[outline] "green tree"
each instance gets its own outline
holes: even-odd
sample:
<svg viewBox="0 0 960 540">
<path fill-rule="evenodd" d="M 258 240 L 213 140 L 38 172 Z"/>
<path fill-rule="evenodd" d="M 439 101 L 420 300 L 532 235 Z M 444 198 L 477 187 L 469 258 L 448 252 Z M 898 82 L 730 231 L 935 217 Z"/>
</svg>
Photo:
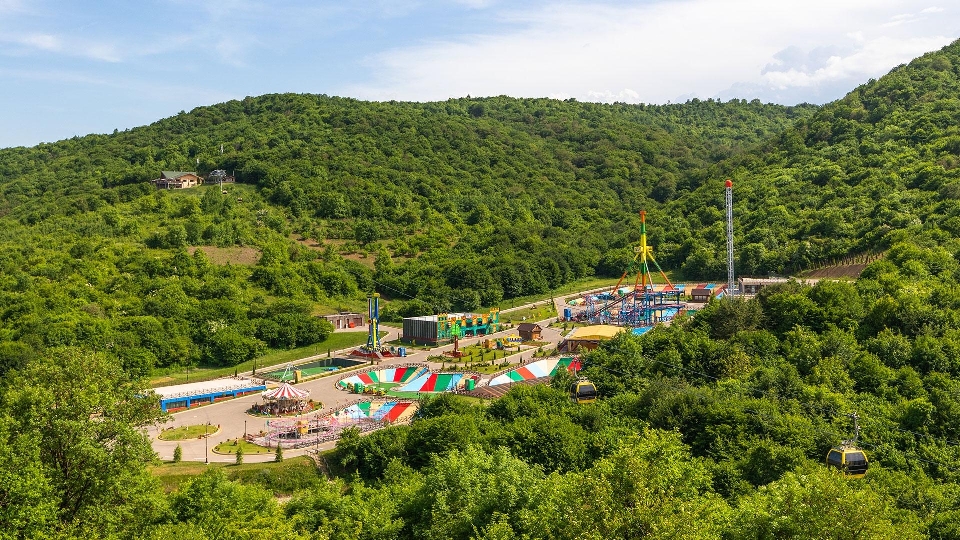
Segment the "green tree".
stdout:
<svg viewBox="0 0 960 540">
<path fill-rule="evenodd" d="M 59 495 L 50 481 L 38 444 L 39 434 L 11 429 L 18 425 L 14 419 L 5 414 L 0 417 L 0 526 L 9 537 L 42 537 L 57 529 L 70 529 L 59 521 Z"/>
<path fill-rule="evenodd" d="M 374 487 L 367 487 L 361 482 L 347 483 L 340 479 L 322 483 L 317 489 L 302 492 L 286 505 L 285 511 L 298 530 L 312 533 L 314 537 L 331 538 L 357 538 L 364 539 L 399 538 L 404 524 L 399 515 L 400 506 L 411 499 L 422 484 L 422 479 L 395 461 L 383 481 Z"/>
<path fill-rule="evenodd" d="M 829 469 L 819 466 L 803 468 L 787 474 L 781 480 L 760 488 L 758 492 L 741 503 L 735 514 L 731 537 L 736 538 L 802 539 L 815 538 L 857 539 L 923 538 L 917 522 L 892 508 L 889 500 L 876 491 L 855 485 Z"/>
<path fill-rule="evenodd" d="M 718 301 L 711 302 L 697 314 L 696 321 L 707 325 L 711 337 L 715 339 L 728 339 L 738 332 L 758 330 L 763 324 L 763 312 L 759 303 L 754 300 L 747 300 L 740 298 L 724 298 Z"/>
<path fill-rule="evenodd" d="M 726 503 L 711 491 L 709 474 L 701 462 L 691 456 L 676 434 L 651 430 L 634 439 L 623 441 L 620 449 L 582 473 L 574 473 L 563 476 L 552 476 L 530 495 L 535 504 L 533 511 L 524 514 L 521 530 L 538 538 L 715 538 L 720 536 L 731 510 Z"/>
<path fill-rule="evenodd" d="M 512 517 L 511 522 L 517 523 L 522 510 L 530 504 L 533 488 L 543 475 L 539 471 L 513 456 L 504 448 L 488 453 L 474 446 L 469 446 L 461 451 L 456 450 L 436 459 L 426 472 L 422 486 L 404 506 L 401 512 L 407 536 L 428 539 L 467 538 L 481 530 L 500 515 Z"/>
<path fill-rule="evenodd" d="M 171 531 L 181 530 L 184 524 L 199 532 L 202 537 L 229 538 L 263 538 L 281 534 L 284 538 L 305 538 L 294 531 L 290 522 L 282 513 L 271 493 L 257 486 L 247 486 L 228 480 L 222 469 L 212 469 L 188 481 L 171 497 L 170 506 L 172 521 L 153 528 L 154 537 L 170 537 Z"/>
<path fill-rule="evenodd" d="M 72 349 L 57 349 L 46 352 L 4 382 L 0 416 L 12 432 L 20 435 L 10 443 L 23 451 L 22 441 L 31 440 L 33 450 L 23 454 L 21 459 L 31 457 L 30 463 L 19 463 L 28 482 L 31 474 L 39 474 L 49 491 L 48 498 L 36 502 L 27 495 L 17 504 L 34 505 L 38 519 L 47 519 L 49 503 L 55 508 L 56 530 L 71 531 L 82 536 L 84 531 L 96 531 L 100 534 L 138 530 L 159 516 L 162 506 L 156 481 L 145 468 L 153 461 L 154 453 L 141 429 L 162 418 L 155 396 L 139 382 L 127 378 L 116 361 L 104 355 Z"/>
<path fill-rule="evenodd" d="M 182 448 L 180 444 L 178 443 L 174 450 L 173 455 L 173 462 L 175 463 L 179 463 L 182 459 Z"/>
</svg>

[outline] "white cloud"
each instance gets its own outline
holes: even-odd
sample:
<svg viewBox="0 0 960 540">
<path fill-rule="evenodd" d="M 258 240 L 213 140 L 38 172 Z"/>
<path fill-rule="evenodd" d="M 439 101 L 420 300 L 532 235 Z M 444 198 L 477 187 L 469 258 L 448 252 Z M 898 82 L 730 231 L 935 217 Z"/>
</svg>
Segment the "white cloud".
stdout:
<svg viewBox="0 0 960 540">
<path fill-rule="evenodd" d="M 780 71 L 769 71 L 763 74 L 763 81 L 776 88 L 782 89 L 793 86 L 808 87 L 831 81 L 857 79 L 864 83 L 870 77 L 890 70 L 893 66 L 940 47 L 950 39 L 944 36 L 936 36 L 927 38 L 914 38 L 903 40 L 897 40 L 889 38 L 882 38 L 870 41 L 863 47 L 846 55 L 830 56 L 822 65 L 802 70 L 792 68 Z"/>
<path fill-rule="evenodd" d="M 119 62 L 122 58 L 116 45 L 112 43 L 67 37 L 45 33 L 31 33 L 29 34 L 9 34 L 0 38 L 0 42 L 12 43 L 28 50 L 37 50 L 48 53 L 62 54 L 75 57 L 82 57 L 95 60 L 109 62 Z"/>
<path fill-rule="evenodd" d="M 23 6 L 21 0 L 0 0 L 0 13 L 9 13 L 21 11 L 23 10 Z"/>
<path fill-rule="evenodd" d="M 103 78 L 74 71 L 54 70 L 48 69 L 10 69 L 0 68 L 0 75 L 12 80 L 17 80 L 40 81 L 44 83 L 65 84 L 76 84 L 102 86 L 108 85 L 107 81 Z"/>
<path fill-rule="evenodd" d="M 496 0 L 453 0 L 457 4 L 462 5 L 472 9 L 484 9 L 488 8 L 492 6 L 496 3 Z"/>
<path fill-rule="evenodd" d="M 371 99 L 433 100 L 466 95 L 570 96 L 585 100 L 663 103 L 681 96 L 717 97 L 732 89 L 795 88 L 815 89 L 829 82 L 845 81 L 849 89 L 922 53 L 946 45 L 959 23 L 956 11 L 934 11 L 917 1 L 877 0 L 783 0 L 776 2 L 756 0 L 662 0 L 639 5 L 551 3 L 532 10 L 502 11 L 499 15 L 509 30 L 444 41 L 427 42 L 388 51 L 367 59 L 374 74 L 372 83 L 344 88 L 346 94 Z M 777 55 L 792 47 L 801 53 L 807 63 L 791 65 Z"/>
<path fill-rule="evenodd" d="M 61 40 L 57 37 L 49 34 L 31 34 L 23 36 L 15 40 L 23 45 L 47 51 L 59 52 L 62 48 Z"/>
</svg>

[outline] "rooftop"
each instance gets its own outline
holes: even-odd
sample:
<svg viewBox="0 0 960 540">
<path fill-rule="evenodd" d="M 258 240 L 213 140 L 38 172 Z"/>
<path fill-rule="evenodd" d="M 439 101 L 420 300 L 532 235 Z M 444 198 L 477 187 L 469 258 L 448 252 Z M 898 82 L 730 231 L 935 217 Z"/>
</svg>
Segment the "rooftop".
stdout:
<svg viewBox="0 0 960 540">
<path fill-rule="evenodd" d="M 621 327 L 610 325 L 595 325 L 591 326 L 579 327 L 567 335 L 568 339 L 585 340 L 601 340 L 610 339 L 623 330 Z"/>
</svg>

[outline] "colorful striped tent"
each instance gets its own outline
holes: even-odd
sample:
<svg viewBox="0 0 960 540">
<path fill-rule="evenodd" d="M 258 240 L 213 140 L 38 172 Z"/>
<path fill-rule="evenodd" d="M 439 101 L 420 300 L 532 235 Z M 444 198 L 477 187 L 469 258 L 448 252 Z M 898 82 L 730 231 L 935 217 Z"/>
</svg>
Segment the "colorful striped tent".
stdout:
<svg viewBox="0 0 960 540">
<path fill-rule="evenodd" d="M 418 406 L 416 402 L 405 402 L 387 401 L 385 402 L 361 402 L 350 406 L 334 413 L 331 418 L 336 424 L 348 424 L 363 420 L 381 421 L 391 423 L 408 419 L 414 414 Z"/>
<path fill-rule="evenodd" d="M 488 383 L 488 386 L 496 386 L 498 385 L 550 376 L 554 375 L 558 369 L 562 368 L 579 371 L 582 367 L 579 360 L 572 357 L 562 357 L 560 358 L 550 358 L 533 362 L 509 371 L 491 379 Z"/>
<path fill-rule="evenodd" d="M 274 389 L 266 391 L 262 393 L 262 398 L 268 400 L 274 401 L 297 400 L 305 400 L 309 398 L 310 392 L 306 390 L 299 389 L 288 383 L 284 383 Z"/>
<path fill-rule="evenodd" d="M 348 388 L 357 383 L 365 385 L 384 383 L 405 383 L 428 372 L 428 367 L 421 365 L 412 365 L 401 367 L 380 369 L 380 370 L 364 372 L 344 378 L 336 384 L 341 388 Z"/>
<path fill-rule="evenodd" d="M 457 384 L 463 377 L 464 373 L 437 373 L 425 372 L 401 387 L 395 389 L 398 391 L 407 392 L 443 392 L 452 390 L 456 388 Z"/>
</svg>

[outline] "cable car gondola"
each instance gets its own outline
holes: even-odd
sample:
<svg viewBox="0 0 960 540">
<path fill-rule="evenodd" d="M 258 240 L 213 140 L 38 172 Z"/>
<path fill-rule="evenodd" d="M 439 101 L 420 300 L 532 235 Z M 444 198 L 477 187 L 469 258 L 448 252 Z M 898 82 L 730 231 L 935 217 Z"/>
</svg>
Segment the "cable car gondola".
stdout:
<svg viewBox="0 0 960 540">
<path fill-rule="evenodd" d="M 859 416 L 854 412 L 849 415 L 853 419 L 855 436 L 852 440 L 845 440 L 838 446 L 831 448 L 826 457 L 826 464 L 831 467 L 838 469 L 845 478 L 855 479 L 864 477 L 869 467 L 869 463 L 865 452 L 857 446 L 860 431 L 858 423 Z"/>
<path fill-rule="evenodd" d="M 578 404 L 585 404 L 594 403 L 597 398 L 597 390 L 595 385 L 590 380 L 582 379 L 573 383 L 571 386 L 570 394 L 573 401 Z"/>
</svg>

